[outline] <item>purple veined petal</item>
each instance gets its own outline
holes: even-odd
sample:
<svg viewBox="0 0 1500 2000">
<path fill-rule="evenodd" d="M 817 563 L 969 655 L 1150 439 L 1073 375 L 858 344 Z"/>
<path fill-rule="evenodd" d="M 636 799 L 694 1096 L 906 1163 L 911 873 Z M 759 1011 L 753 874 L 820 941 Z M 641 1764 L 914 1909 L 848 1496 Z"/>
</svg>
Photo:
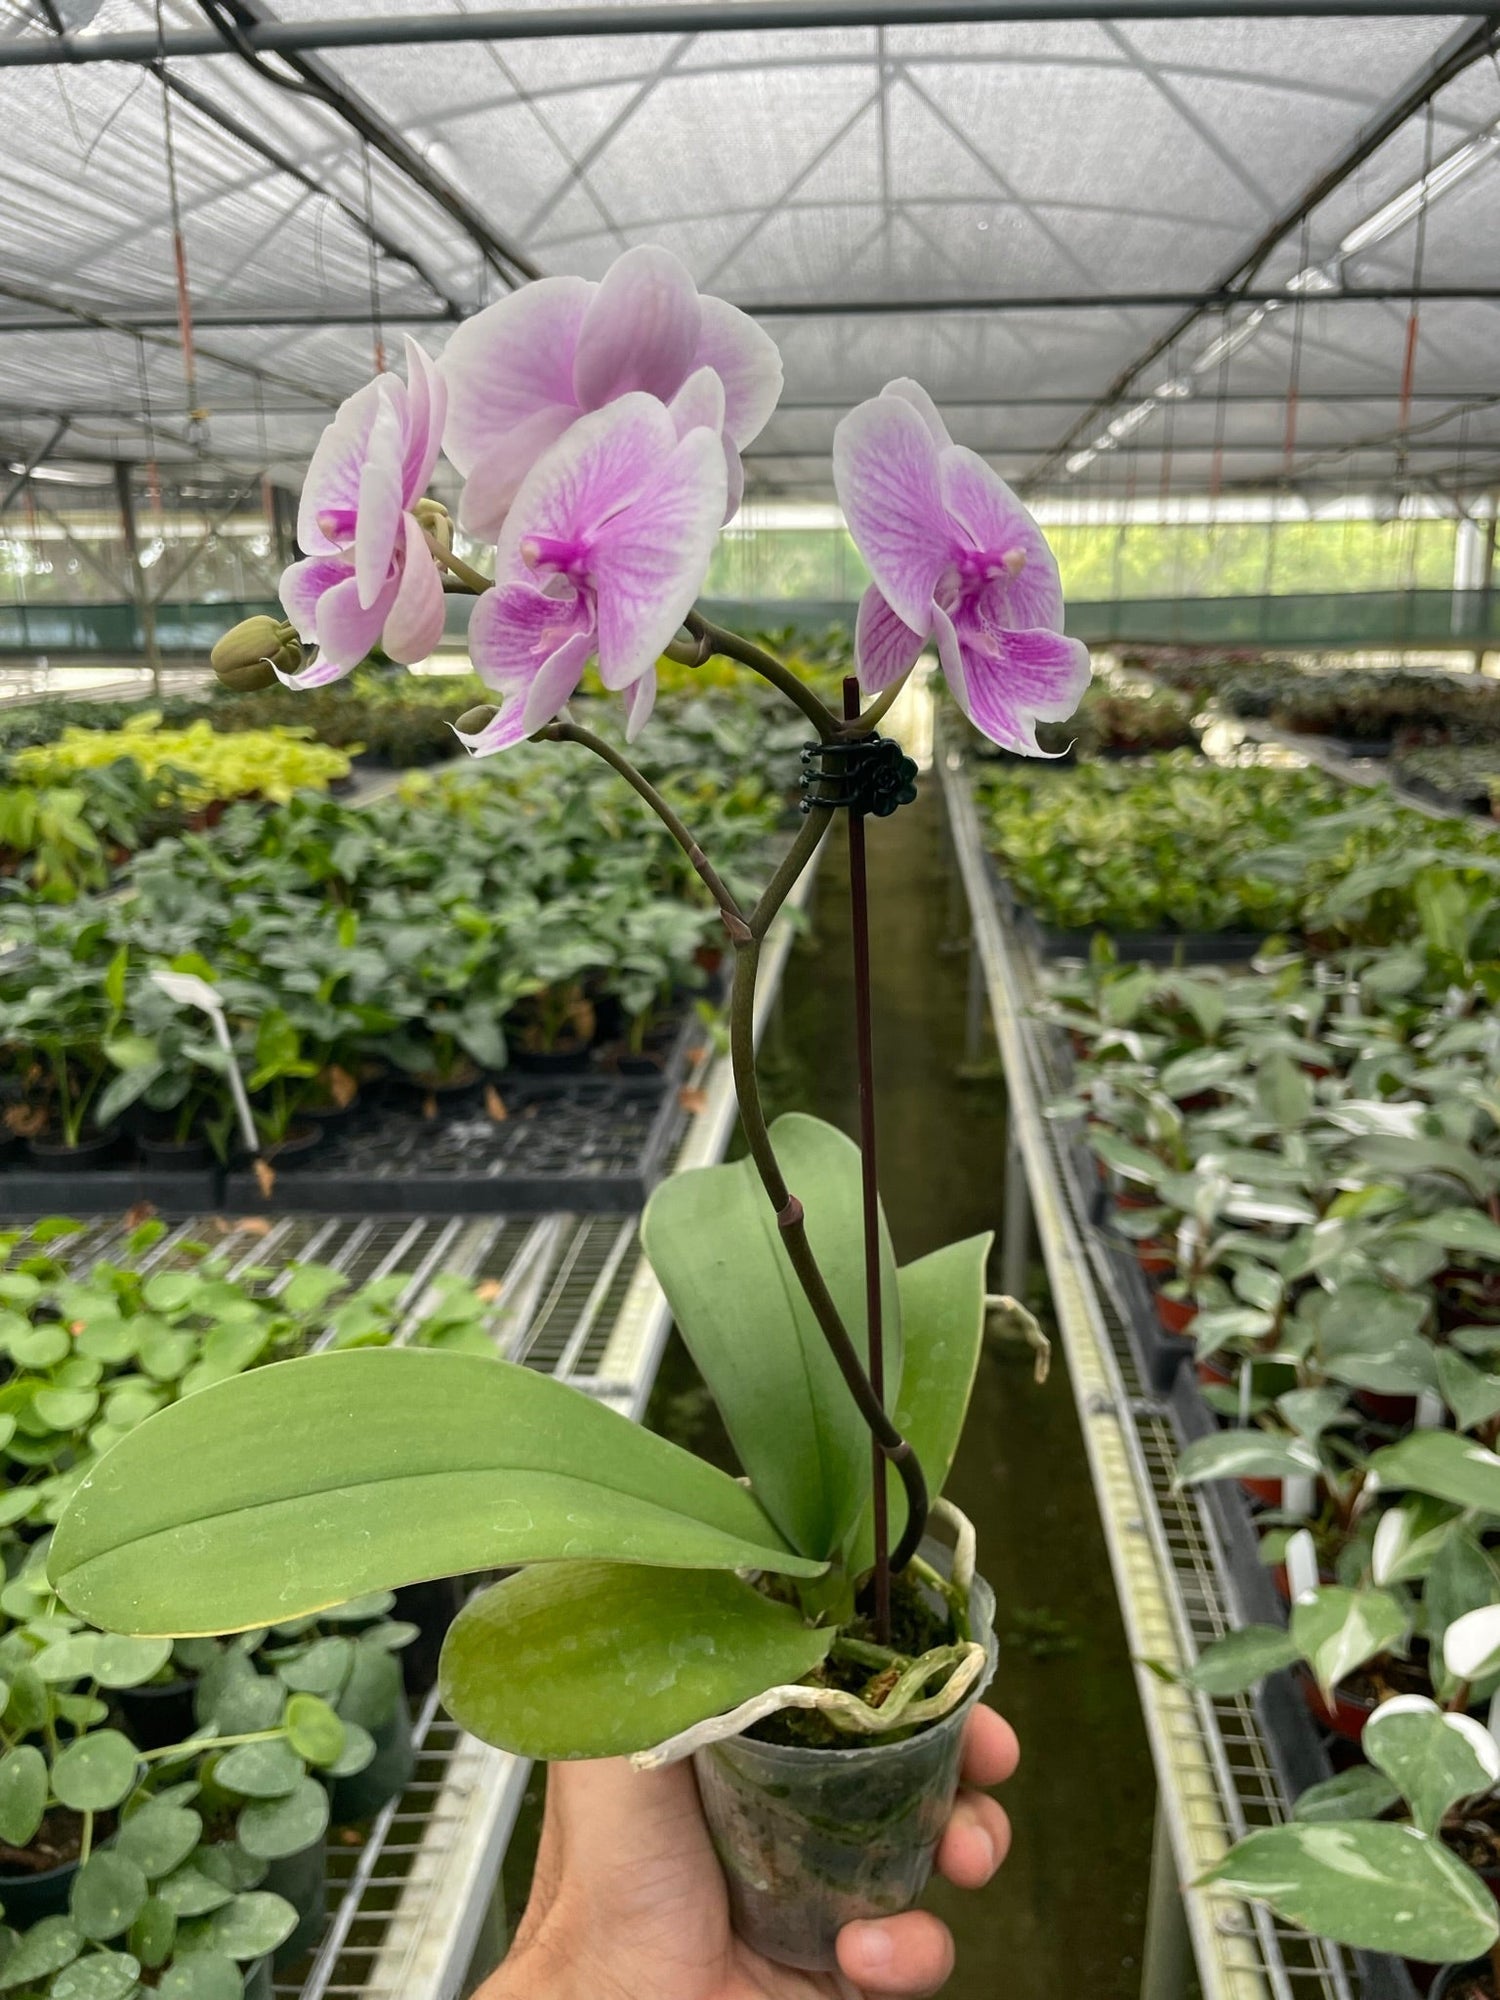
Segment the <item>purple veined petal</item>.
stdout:
<svg viewBox="0 0 1500 2000">
<path fill-rule="evenodd" d="M 650 669 L 679 628 L 700 593 L 723 520 L 726 495 L 725 459 L 719 436 L 699 428 L 676 445 L 644 492 L 597 531 L 589 560 L 595 593 L 600 676 L 607 689 L 623 689 Z"/>
<path fill-rule="evenodd" d="M 317 609 L 322 596 L 336 585 L 353 577 L 353 566 L 348 560 L 339 556 L 316 555 L 291 564 L 282 574 L 279 585 L 279 594 L 288 619 L 302 640 L 311 644 L 316 636 Z"/>
<path fill-rule="evenodd" d="M 543 593 L 530 583 L 512 583 L 484 592 L 475 602 L 469 624 L 469 650 L 475 670 L 488 686 L 503 693 L 528 689 L 542 662 L 574 635 L 593 633 L 588 610 L 575 593 L 565 601 Z"/>
<path fill-rule="evenodd" d="M 386 394 L 371 430 L 365 463 L 361 471 L 354 548 L 355 573 L 362 607 L 372 604 L 389 579 L 401 526 L 402 505 L 401 466 L 404 441 L 402 421 L 393 396 Z"/>
<path fill-rule="evenodd" d="M 666 402 L 677 392 L 693 368 L 702 325 L 698 291 L 686 267 L 670 252 L 655 246 L 637 246 L 617 258 L 599 285 L 582 321 L 573 360 L 573 389 L 580 407 L 593 411 L 632 391 L 642 390 Z"/>
<path fill-rule="evenodd" d="M 902 678 L 915 664 L 927 641 L 927 634 L 912 629 L 896 615 L 874 584 L 866 589 L 858 609 L 855 638 L 856 663 L 861 687 L 866 694 L 878 694 Z"/>
<path fill-rule="evenodd" d="M 576 690 L 594 646 L 592 630 L 584 630 L 568 638 L 542 662 L 526 693 L 523 708 L 523 723 L 529 735 L 555 718 Z"/>
<path fill-rule="evenodd" d="M 320 655 L 293 674 L 285 673 L 272 662 L 272 667 L 282 685 L 297 691 L 303 691 L 337 682 L 355 671 L 357 663 L 342 664 Z"/>
<path fill-rule="evenodd" d="M 776 343 L 757 322 L 736 307 L 714 296 L 700 297 L 701 331 L 693 362 L 713 368 L 724 386 L 726 402 L 724 429 L 741 450 L 759 434 L 775 409 L 783 386 L 783 363 Z"/>
<path fill-rule="evenodd" d="M 428 657 L 439 643 L 444 629 L 445 601 L 440 573 L 416 518 L 408 513 L 402 519 L 404 542 L 401 576 L 396 595 L 383 629 L 382 644 L 389 656 L 399 664 L 411 665 Z"/>
<path fill-rule="evenodd" d="M 370 433 L 384 399 L 378 377 L 345 400 L 322 434 L 310 460 L 299 503 L 296 540 L 309 555 L 332 554 L 347 544 L 330 536 L 319 517 L 330 513 L 353 520 L 358 505 L 359 487 Z"/>
<path fill-rule="evenodd" d="M 966 448 L 953 446 L 941 455 L 941 479 L 945 506 L 975 547 L 1001 556 L 1024 557 L 1016 572 L 986 593 L 985 613 L 992 620 L 1002 597 L 1006 615 L 995 621 L 1006 628 L 1062 627 L 1063 599 L 1057 563 L 1033 517 L 1006 483 L 979 456 Z"/>
<path fill-rule="evenodd" d="M 986 658 L 940 606 L 933 605 L 934 627 L 944 676 L 959 708 L 990 739 L 1019 754 L 1038 754 L 1033 731 L 1014 703 L 1007 701 L 993 671 L 997 663 Z"/>
<path fill-rule="evenodd" d="M 941 499 L 938 450 L 918 410 L 901 398 L 883 396 L 866 401 L 844 417 L 836 429 L 833 447 L 834 482 L 852 537 L 881 592 L 903 622 L 915 629 L 925 628 L 937 583 L 952 561 L 954 537 Z"/>
<path fill-rule="evenodd" d="M 399 579 L 392 578 L 370 606 L 361 605 L 356 578 L 351 577 L 336 584 L 322 595 L 317 609 L 316 640 L 324 657 L 333 662 L 353 668 L 365 659 L 379 640 L 399 587 Z"/>
<path fill-rule="evenodd" d="M 573 359 L 582 320 L 597 286 L 578 277 L 551 277 L 531 283 L 486 308 L 457 329 L 441 357 L 438 370 L 446 386 L 447 411 L 443 434 L 444 450 L 464 478 L 515 430 L 544 409 L 578 410 L 573 387 Z"/>
<path fill-rule="evenodd" d="M 521 551 L 527 541 L 572 545 L 582 551 L 604 525 L 623 510 L 651 483 L 677 444 L 676 428 L 664 404 L 648 394 L 634 393 L 577 419 L 529 471 L 507 513 L 497 544 L 497 577 L 504 579 L 527 573 Z"/>
<path fill-rule="evenodd" d="M 742 503 L 745 486 L 745 475 L 740 451 L 726 433 L 722 439 L 725 459 L 727 486 L 726 504 L 724 518 L 726 524 L 733 519 Z"/>
<path fill-rule="evenodd" d="M 911 404 L 921 416 L 936 444 L 943 450 L 952 446 L 953 440 L 933 400 L 924 387 L 913 379 L 904 377 L 895 379 L 885 385 L 881 393 L 885 396 L 897 397 Z"/>
<path fill-rule="evenodd" d="M 657 674 L 654 666 L 625 689 L 626 720 L 625 737 L 627 743 L 633 743 L 645 727 L 654 709 L 657 696 Z"/>
<path fill-rule="evenodd" d="M 506 699 L 486 726 L 478 732 L 467 733 L 454 726 L 454 733 L 467 752 L 475 759 L 498 753 L 524 740 L 528 733 L 523 718 L 524 699 L 517 693 Z"/>
<path fill-rule="evenodd" d="M 402 504 L 408 508 L 423 494 L 437 462 L 446 415 L 446 385 L 426 353 L 408 334 L 405 338 L 408 404 L 406 449 L 402 472 Z"/>
<path fill-rule="evenodd" d="M 718 433 L 724 429 L 725 399 L 723 384 L 711 368 L 701 367 L 694 371 L 671 399 L 668 405 L 679 439 L 695 428 L 704 427 Z"/>
<path fill-rule="evenodd" d="M 538 460 L 579 420 L 575 406 L 552 405 L 539 410 L 491 448 L 471 472 L 461 494 L 458 509 L 459 524 L 468 534 L 490 541 L 497 540 L 518 491 Z"/>
<path fill-rule="evenodd" d="M 1028 715 L 1037 720 L 1064 721 L 1074 713 L 1090 683 L 1092 672 L 1088 650 L 1081 641 L 1047 629 L 1007 631 L 992 643 L 1008 696 Z"/>
</svg>

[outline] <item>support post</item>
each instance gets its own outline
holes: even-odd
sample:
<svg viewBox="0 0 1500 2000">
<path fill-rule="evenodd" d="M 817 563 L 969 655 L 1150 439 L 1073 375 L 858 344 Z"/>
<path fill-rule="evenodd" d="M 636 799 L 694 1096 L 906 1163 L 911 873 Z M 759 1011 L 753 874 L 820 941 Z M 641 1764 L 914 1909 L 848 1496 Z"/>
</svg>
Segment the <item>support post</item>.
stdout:
<svg viewBox="0 0 1500 2000">
<path fill-rule="evenodd" d="M 1482 674 L 1490 638 L 1490 622 L 1493 604 L 1495 562 L 1497 549 L 1497 528 L 1500 524 L 1500 494 L 1490 495 L 1489 512 L 1485 531 L 1476 620 L 1478 631 L 1474 660 L 1474 671 Z"/>
<path fill-rule="evenodd" d="M 1023 1153 L 1014 1126 L 1014 1107 L 1008 1111 L 1008 1130 L 1005 1160 L 1004 1198 L 1001 1252 L 1001 1290 L 1014 1299 L 1024 1299 L 1033 1232 L 1032 1206 Z"/>
<path fill-rule="evenodd" d="M 149 591 L 141 563 L 129 462 L 115 461 L 115 485 L 133 602 L 142 633 L 143 648 L 151 675 L 154 696 L 161 695 L 161 663 L 158 642 L 154 600 Z"/>
<path fill-rule="evenodd" d="M 1140 1993 L 1142 2000 L 1185 2000 L 1193 1987 L 1193 1963 L 1190 1937 L 1183 1903 L 1176 1860 L 1166 1817 L 1158 1802 L 1153 1843 Z"/>
</svg>

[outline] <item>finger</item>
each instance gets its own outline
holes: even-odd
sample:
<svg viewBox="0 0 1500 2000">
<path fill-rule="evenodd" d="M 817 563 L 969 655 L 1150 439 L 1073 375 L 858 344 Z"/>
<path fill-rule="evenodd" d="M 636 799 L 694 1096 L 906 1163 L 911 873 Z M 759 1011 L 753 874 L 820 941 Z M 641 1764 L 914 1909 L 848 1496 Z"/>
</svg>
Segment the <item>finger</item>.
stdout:
<svg viewBox="0 0 1500 2000">
<path fill-rule="evenodd" d="M 974 1710 L 965 1734 L 963 1750 L 962 1778 L 967 1785 L 986 1787 L 1005 1782 L 1013 1775 L 1020 1761 L 1020 1747 L 1014 1730 L 1006 1720 L 993 1710 L 981 1705 Z"/>
<path fill-rule="evenodd" d="M 972 1890 L 985 1886 L 1005 1859 L 1011 1844 L 1010 1820 L 1002 1808 L 983 1792 L 961 1792 L 938 1848 L 937 1867 L 941 1873 L 958 1887 Z"/>
<path fill-rule="evenodd" d="M 840 1933 L 837 1946 L 840 1969 L 864 1994 L 901 1996 L 901 2000 L 920 2000 L 937 1993 L 950 1977 L 954 1963 L 954 1945 L 947 1928 L 929 1913 L 916 1911 L 882 1921 L 849 1923 Z"/>
</svg>

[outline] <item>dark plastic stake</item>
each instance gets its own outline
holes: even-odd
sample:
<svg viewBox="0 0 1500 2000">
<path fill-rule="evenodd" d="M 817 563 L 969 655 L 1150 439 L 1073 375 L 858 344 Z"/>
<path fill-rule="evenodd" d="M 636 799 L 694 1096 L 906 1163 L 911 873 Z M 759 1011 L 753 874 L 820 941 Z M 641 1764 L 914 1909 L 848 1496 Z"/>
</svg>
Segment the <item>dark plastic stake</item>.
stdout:
<svg viewBox="0 0 1500 2000">
<path fill-rule="evenodd" d="M 848 813 L 851 920 L 853 948 L 857 1060 L 858 1065 L 867 1317 L 869 1340 L 868 1375 L 875 1396 L 884 1408 L 885 1398 L 879 1214 L 871 1000 L 867 865 L 864 815 L 853 808 Z M 888 1511 L 887 1458 L 877 1439 L 872 1441 L 875 1630 L 878 1643 L 888 1646 L 891 1641 L 891 1577 Z M 845 720 L 858 719 L 860 706 L 858 679 L 851 675 L 842 682 Z"/>
</svg>

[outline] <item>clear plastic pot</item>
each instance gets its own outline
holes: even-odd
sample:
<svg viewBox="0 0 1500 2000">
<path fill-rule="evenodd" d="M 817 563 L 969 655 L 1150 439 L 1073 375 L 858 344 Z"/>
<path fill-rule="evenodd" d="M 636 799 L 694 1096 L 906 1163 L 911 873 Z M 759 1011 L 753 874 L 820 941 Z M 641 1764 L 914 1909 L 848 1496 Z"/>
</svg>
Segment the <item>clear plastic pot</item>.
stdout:
<svg viewBox="0 0 1500 2000">
<path fill-rule="evenodd" d="M 985 1670 L 964 1700 L 943 1720 L 900 1742 L 845 1750 L 785 1747 L 737 1736 L 696 1752 L 694 1764 L 704 1811 L 728 1885 L 735 1929 L 750 1948 L 781 1964 L 811 1971 L 833 1970 L 837 1933 L 849 1921 L 893 1915 L 913 1906 L 928 1882 L 938 1842 L 957 1791 L 964 1726 L 995 1672 L 994 1599 L 988 1584 L 976 1577 L 970 1596 L 970 1633 L 988 1649 Z M 926 1544 L 922 1554 L 935 1567 L 948 1568 L 948 1551 Z"/>
</svg>

